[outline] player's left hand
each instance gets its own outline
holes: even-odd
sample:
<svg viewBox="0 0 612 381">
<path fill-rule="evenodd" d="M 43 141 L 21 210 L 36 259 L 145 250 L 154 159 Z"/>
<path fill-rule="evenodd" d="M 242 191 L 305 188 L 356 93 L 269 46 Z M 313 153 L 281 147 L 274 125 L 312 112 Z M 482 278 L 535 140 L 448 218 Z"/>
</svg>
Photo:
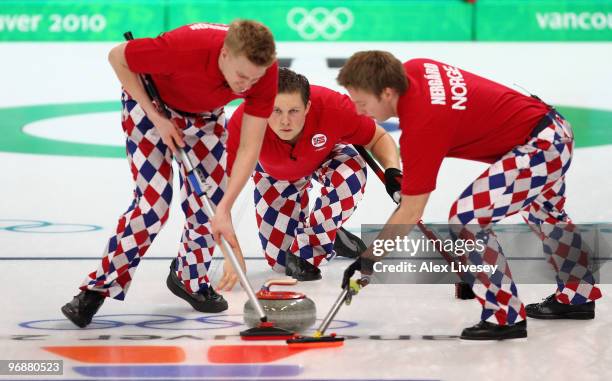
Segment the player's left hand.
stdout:
<svg viewBox="0 0 612 381">
<path fill-rule="evenodd" d="M 385 187 L 387 192 L 396 203 L 399 203 L 401 199 L 401 184 L 403 175 L 400 169 L 396 168 L 387 168 L 384 173 L 385 179 Z"/>
<path fill-rule="evenodd" d="M 215 214 L 211 219 L 211 231 L 217 245 L 221 245 L 222 239 L 223 239 L 228 243 L 241 266 L 244 272 L 246 268 L 244 260 L 234 229 L 230 213 L 219 207 L 218 207 Z M 220 290 L 231 290 L 238 280 L 238 276 L 229 258 L 225 258 L 224 271 L 223 275 L 217 287 Z"/>
<path fill-rule="evenodd" d="M 217 291 L 231 291 L 236 284 L 240 280 L 230 260 L 226 258 L 225 260 L 223 269 L 224 269 L 222 277 L 217 285 Z M 246 272 L 246 267 L 244 259 L 241 254 L 239 259 L 237 258 L 240 263 L 242 269 L 245 274 Z M 234 253 L 238 256 L 235 249 Z"/>
</svg>

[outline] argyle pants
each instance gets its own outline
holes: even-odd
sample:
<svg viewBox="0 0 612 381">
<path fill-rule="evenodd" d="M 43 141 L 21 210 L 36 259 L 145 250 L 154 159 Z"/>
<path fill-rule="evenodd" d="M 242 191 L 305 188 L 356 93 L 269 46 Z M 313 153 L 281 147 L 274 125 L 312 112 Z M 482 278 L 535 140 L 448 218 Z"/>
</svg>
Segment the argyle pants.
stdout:
<svg viewBox="0 0 612 381">
<path fill-rule="evenodd" d="M 526 318 L 524 306 L 520 299 L 506 259 L 491 226 L 506 217 L 519 212 L 542 241 L 545 255 L 556 273 L 557 283 L 556 299 L 562 303 L 580 304 L 598 299 L 601 293 L 588 266 L 589 249 L 583 241 L 577 228 L 571 222 L 564 210 L 565 196 L 565 175 L 570 165 L 573 147 L 573 135 L 570 124 L 554 110 L 547 114 L 544 127 L 524 145 L 516 147 L 493 164 L 468 186 L 451 207 L 449 218 L 455 238 L 478 240 L 484 240 L 485 250 L 471 252 L 460 258 L 464 263 L 498 265 L 498 269 L 493 273 L 466 273 L 464 279 L 471 284 L 477 299 L 484 308 L 480 319 L 501 325 L 514 324 Z"/>
<path fill-rule="evenodd" d="M 82 290 L 94 290 L 116 299 L 123 300 L 129 288 L 138 264 L 167 220 L 173 191 L 172 186 L 173 171 L 172 164 L 173 153 L 162 141 L 157 130 L 136 101 L 124 92 L 122 96 L 122 125 L 126 138 L 126 152 L 134 183 L 133 200 L 126 212 L 119 218 L 114 235 L 109 239 L 100 266 L 88 275 L 81 285 Z M 186 176 L 185 168 L 179 163 L 181 206 L 186 218 L 178 252 L 178 265 L 177 274 L 189 293 L 207 289 L 209 280 L 207 274 L 214 248 L 214 240 L 210 230 L 209 217 L 203 212 L 201 200 L 192 190 Z M 226 136 L 223 107 L 209 113 L 194 117 L 184 117 L 171 110 L 172 119 L 184 132 L 185 150 L 191 161 L 199 167 L 209 179 L 208 183 L 212 186 L 209 196 L 215 206 L 221 201 L 227 181 L 225 144 Z"/>
<path fill-rule="evenodd" d="M 258 164 L 253 177 L 255 184 L 254 198 L 256 209 L 256 217 L 261 244 L 266 258 L 273 270 L 284 273 L 287 255 L 297 255 L 317 267 L 336 256 L 333 247 L 337 230 L 352 214 L 363 197 L 366 181 L 366 163 L 351 145 L 338 144 L 324 163 L 311 175 L 294 181 L 278 180 L 266 173 L 262 166 Z M 312 186 L 312 178 L 322 185 L 321 194 L 315 201 L 313 210 L 309 213 L 309 190 Z"/>
</svg>

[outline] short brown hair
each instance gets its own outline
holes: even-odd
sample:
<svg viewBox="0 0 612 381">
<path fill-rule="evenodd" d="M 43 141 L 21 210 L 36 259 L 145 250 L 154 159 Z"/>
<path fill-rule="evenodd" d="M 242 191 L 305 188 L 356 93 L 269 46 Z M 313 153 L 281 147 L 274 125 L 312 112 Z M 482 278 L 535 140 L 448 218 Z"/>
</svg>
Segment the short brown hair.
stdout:
<svg viewBox="0 0 612 381">
<path fill-rule="evenodd" d="M 278 93 L 288 94 L 295 93 L 299 93 L 303 101 L 304 105 L 307 105 L 310 97 L 310 87 L 308 79 L 304 76 L 293 71 L 288 68 L 283 67 L 279 68 L 278 79 Z"/>
<path fill-rule="evenodd" d="M 394 89 L 401 95 L 408 89 L 409 84 L 402 63 L 390 53 L 385 51 L 361 51 L 352 55 L 341 69 L 337 78 L 338 83 L 344 87 L 350 87 L 369 92 L 379 97 L 386 87 Z"/>
<path fill-rule="evenodd" d="M 234 54 L 242 54 L 252 63 L 258 66 L 263 66 L 268 67 L 275 61 L 276 57 L 275 43 L 271 31 L 264 25 L 256 21 L 248 20 L 235 20 L 230 25 L 224 41 L 225 46 Z"/>
</svg>

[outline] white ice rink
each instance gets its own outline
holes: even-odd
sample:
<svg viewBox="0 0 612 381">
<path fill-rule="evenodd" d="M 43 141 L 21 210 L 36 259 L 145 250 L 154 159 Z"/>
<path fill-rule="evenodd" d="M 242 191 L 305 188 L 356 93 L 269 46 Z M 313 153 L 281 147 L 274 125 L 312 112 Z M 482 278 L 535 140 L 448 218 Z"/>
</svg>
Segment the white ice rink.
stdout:
<svg viewBox="0 0 612 381">
<path fill-rule="evenodd" d="M 141 263 L 126 302 L 108 300 L 88 329 L 78 329 L 66 321 L 58 309 L 74 295 L 83 277 L 94 269 L 119 216 L 131 202 L 132 182 L 125 158 L 41 154 L 37 144 L 77 143 L 119 147 L 124 143 L 119 121 L 119 86 L 105 57 L 112 43 L 0 43 L 0 117 L 0 139 L 7 139 L 13 110 L 36 113 L 39 107 L 80 103 L 87 112 L 36 119 L 21 127 L 17 140 L 29 153 L 7 152 L 0 147 L 0 260 L 4 311 L 0 320 L 0 360 L 29 359 L 64 360 L 64 374 L 43 379 L 189 379 L 444 380 L 612 380 L 612 304 L 607 296 L 612 290 L 611 285 L 601 285 L 605 297 L 598 301 L 595 321 L 528 321 L 529 339 L 504 342 L 465 343 L 457 338 L 462 328 L 478 322 L 481 308 L 476 301 L 455 301 L 450 285 L 372 285 L 363 290 L 350 305 L 342 308 L 331 330 L 350 338 L 343 347 L 291 352 L 269 347 L 248 348 L 247 355 L 237 335 L 242 328 L 242 306 L 247 298 L 239 288 L 225 294 L 231 308 L 220 316 L 196 313 L 166 289 L 165 281 L 171 256 L 175 256 L 183 220 L 177 196 L 173 201 L 170 220 Z M 306 75 L 312 83 L 339 89 L 334 81 L 338 70 L 326 67 L 325 58 L 345 58 L 357 50 L 385 48 L 404 60 L 419 57 L 436 58 L 509 85 L 516 83 L 555 105 L 612 111 L 612 43 L 551 43 L 417 43 L 375 44 L 279 43 L 279 57 L 293 58 L 292 69 Z M 567 212 L 576 223 L 612 223 L 612 145 L 577 148 L 567 180 Z M 423 221 L 444 222 L 453 199 L 485 168 L 482 164 L 456 160 L 445 160 Z M 248 275 L 256 289 L 273 274 L 262 260 L 252 203 L 252 187 L 250 183 L 235 205 L 234 220 L 240 242 L 247 255 Z M 357 233 L 362 223 L 383 223 L 394 208 L 378 179 L 370 175 L 365 198 L 345 227 Z M 322 318 L 338 295 L 342 271 L 350 262 L 340 259 L 323 268 L 323 280 L 297 286 L 316 302 L 318 319 Z M 519 285 L 519 295 L 525 303 L 537 302 L 555 289 L 553 285 Z M 123 346 L 146 346 L 149 352 L 160 346 L 162 355 L 135 359 L 123 364 L 119 354 Z M 215 283 L 223 270 L 219 252 L 210 269 Z M 116 109 L 88 107 L 95 102 L 117 102 Z M 37 136 L 48 140 L 22 141 L 19 137 Z M 256 345 L 283 346 L 277 342 L 263 342 Z"/>
</svg>

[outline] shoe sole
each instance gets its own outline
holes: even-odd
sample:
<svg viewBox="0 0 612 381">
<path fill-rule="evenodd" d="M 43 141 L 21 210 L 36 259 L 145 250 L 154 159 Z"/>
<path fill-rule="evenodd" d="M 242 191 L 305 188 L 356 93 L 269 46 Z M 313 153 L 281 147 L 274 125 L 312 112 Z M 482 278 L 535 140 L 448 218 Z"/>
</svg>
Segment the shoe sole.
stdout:
<svg viewBox="0 0 612 381">
<path fill-rule="evenodd" d="M 465 300 L 471 300 L 476 298 L 476 297 L 472 289 L 468 283 L 462 282 L 457 282 L 459 283 L 455 283 L 455 297 L 456 299 Z"/>
<path fill-rule="evenodd" d="M 360 238 L 356 236 L 342 228 L 339 228 L 337 232 L 336 238 L 334 242 L 334 250 L 337 256 L 347 258 L 354 259 L 360 256 L 367 248 Z"/>
<path fill-rule="evenodd" d="M 563 319 L 570 320 L 590 320 L 595 318 L 595 314 L 593 310 L 593 312 L 570 312 L 559 315 L 558 314 L 552 315 L 554 314 L 536 314 L 527 312 L 527 316 L 531 318 L 545 320 L 559 320 Z"/>
<path fill-rule="evenodd" d="M 195 303 L 190 300 L 191 295 L 181 288 L 176 286 L 176 284 L 172 281 L 172 277 L 171 272 L 167 278 L 166 283 L 169 290 L 176 296 L 184 300 L 192 306 L 196 311 L 208 313 L 217 313 L 222 312 L 228 309 L 228 305 L 226 302 L 225 305 L 218 308 L 210 308 L 199 306 L 198 303 Z"/>
<path fill-rule="evenodd" d="M 487 336 L 466 336 L 460 335 L 460 339 L 464 340 L 479 341 L 496 341 L 514 339 L 520 339 L 527 338 L 527 331 L 522 332 L 516 332 L 511 334 L 500 336 L 495 337 Z"/>
<path fill-rule="evenodd" d="M 294 279 L 298 279 L 296 280 L 304 282 L 307 281 L 315 281 L 323 279 L 321 278 L 323 277 L 319 274 L 317 277 L 307 278 L 303 278 L 299 277 Z"/>
<path fill-rule="evenodd" d="M 293 275 L 290 271 L 286 271 L 285 275 L 288 276 L 289 276 L 297 280 L 302 282 L 307 281 L 312 281 L 321 280 L 322 278 L 322 276 L 320 272 L 317 276 L 305 278 L 304 277 L 300 277 Z"/>
<path fill-rule="evenodd" d="M 75 316 L 71 314 L 71 313 L 66 306 L 61 306 L 61 311 L 66 318 L 78 327 L 80 328 L 84 328 L 92 322 L 86 322 L 82 320 L 75 318 Z"/>
<path fill-rule="evenodd" d="M 320 275 L 322 274 L 320 273 L 315 276 L 311 277 L 303 277 L 295 276 L 290 274 L 289 276 L 301 282 L 309 282 L 315 280 L 320 280 L 324 278 Z"/>
</svg>

